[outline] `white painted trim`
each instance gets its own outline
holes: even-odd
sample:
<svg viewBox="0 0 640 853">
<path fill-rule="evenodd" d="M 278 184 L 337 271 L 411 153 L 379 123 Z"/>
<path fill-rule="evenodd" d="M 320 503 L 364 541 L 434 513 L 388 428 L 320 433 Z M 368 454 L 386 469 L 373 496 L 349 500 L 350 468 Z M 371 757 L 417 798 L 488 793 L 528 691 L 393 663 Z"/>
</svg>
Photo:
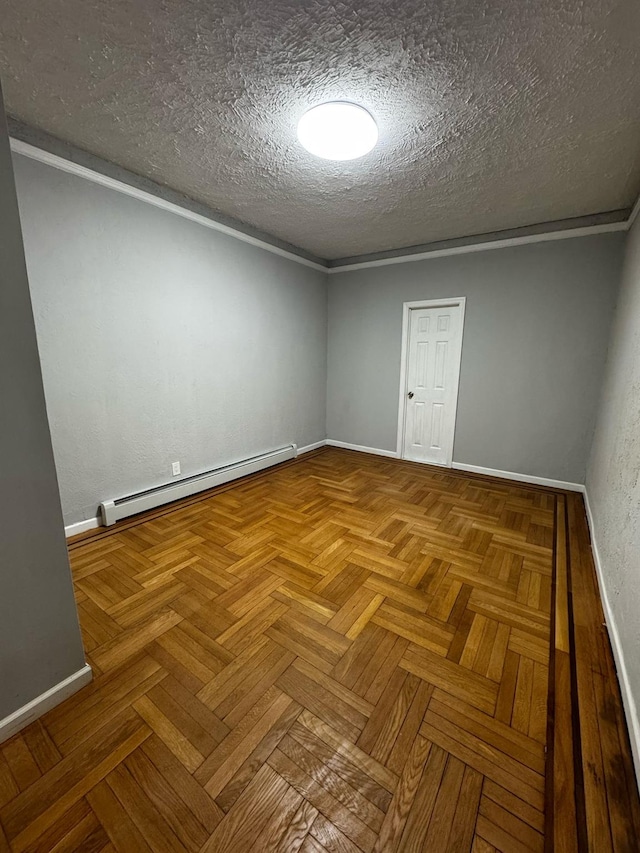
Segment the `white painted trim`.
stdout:
<svg viewBox="0 0 640 853">
<path fill-rule="evenodd" d="M 640 722 L 636 705 L 631 688 L 623 650 L 615 620 L 607 592 L 604 576 L 604 569 L 598 549 L 594 519 L 590 504 L 587 489 L 584 493 L 585 504 L 591 539 L 591 545 L 602 604 L 618 677 L 628 730 L 636 777 L 640 785 Z"/>
<path fill-rule="evenodd" d="M 627 221 L 580 227 L 520 236 L 491 241 L 484 241 L 453 247 L 402 255 L 329 268 L 212 219 L 206 217 L 140 189 L 115 179 L 15 138 L 11 138 L 10 143 L 12 151 L 102 186 L 135 198 L 209 228 L 233 237 L 241 241 L 327 274 L 332 274 L 388 265 L 477 252 L 535 243 L 629 230 L 640 210 L 640 197 Z"/>
<path fill-rule="evenodd" d="M 396 444 L 396 454 L 398 458 L 402 458 L 402 452 L 404 439 L 406 406 L 405 398 L 407 379 L 408 345 L 409 339 L 410 303 L 403 303 L 402 325 L 401 336 L 401 358 L 399 391 L 398 414 Z"/>
<path fill-rule="evenodd" d="M 454 423 L 449 445 L 447 451 L 446 467 L 451 467 L 457 415 L 458 396 L 462 354 L 466 301 L 466 297 L 451 297 L 453 298 L 413 301 L 403 303 L 402 337 L 401 350 L 401 364 L 396 452 L 397 458 L 403 458 L 403 451 L 406 411 L 406 379 L 409 350 L 409 323 L 411 310 L 450 306 L 456 305 L 460 307 L 461 327 L 458 351 L 458 369 L 455 382 Z M 439 464 L 437 463 L 425 462 L 424 464 Z"/>
<path fill-rule="evenodd" d="M 558 231 L 519 236 L 497 240 L 474 243 L 453 247 L 415 253 L 339 266 L 331 267 L 325 271 L 329 274 L 335 274 L 382 266 L 426 260 L 436 258 L 506 248 L 528 244 L 567 239 L 629 230 L 629 219 L 621 222 L 589 226 Z"/>
<path fill-rule="evenodd" d="M 75 536 L 92 529 L 98 528 L 101 524 L 100 520 L 96 517 L 88 519 L 65 526 L 65 536 L 68 538 Z"/>
<path fill-rule="evenodd" d="M 20 730 L 68 698 L 90 682 L 93 677 L 92 668 L 86 663 L 84 667 L 31 701 L 0 721 L 0 744 L 11 737 Z"/>
<path fill-rule="evenodd" d="M 560 489 L 570 491 L 574 491 L 584 493 L 585 488 L 583 484 L 576 483 L 535 476 L 531 475 L 494 469 L 454 461 L 451 467 L 456 470 L 471 472 L 509 480 Z"/>
<path fill-rule="evenodd" d="M 494 477 L 513 481 L 538 485 L 570 491 L 574 491 L 584 493 L 585 489 L 584 485 L 570 482 L 505 471 L 460 463 L 453 461 L 450 469 L 466 472 L 482 474 Z M 392 458 L 399 458 L 396 452 L 328 439 L 325 445 Z M 447 467 L 429 463 L 424 463 L 433 467 L 439 467 L 446 471 Z M 406 460 L 400 459 L 399 461 L 415 462 L 413 460 Z"/>
<path fill-rule="evenodd" d="M 326 441 L 326 445 L 329 446 L 362 452 L 382 456 L 384 457 L 397 458 L 397 452 L 353 444 L 345 442 L 328 439 Z"/>
<path fill-rule="evenodd" d="M 12 151 L 60 170 L 80 177 L 104 187 L 137 199 L 194 222 L 237 239 L 241 241 L 322 272 L 328 272 L 326 267 L 219 222 L 196 213 L 145 191 L 56 155 L 12 137 L 10 143 Z"/>
<path fill-rule="evenodd" d="M 640 195 L 635 204 L 627 221 L 627 226 L 629 230 L 634 223 L 636 219 L 640 213 Z"/>
<path fill-rule="evenodd" d="M 322 440 L 303 447 L 297 449 L 297 455 L 299 456 L 312 451 L 320 448 L 326 446 L 327 442 L 325 438 Z"/>
</svg>

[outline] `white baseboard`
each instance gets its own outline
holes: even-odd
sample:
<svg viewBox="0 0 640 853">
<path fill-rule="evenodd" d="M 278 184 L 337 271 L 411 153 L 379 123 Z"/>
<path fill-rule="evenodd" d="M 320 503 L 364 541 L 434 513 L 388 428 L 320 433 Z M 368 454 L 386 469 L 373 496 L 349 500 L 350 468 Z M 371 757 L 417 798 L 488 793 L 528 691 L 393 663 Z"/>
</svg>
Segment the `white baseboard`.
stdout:
<svg viewBox="0 0 640 853">
<path fill-rule="evenodd" d="M 571 491 L 584 492 L 585 487 L 581 484 L 563 481 L 523 474 L 482 467 L 453 461 L 451 468 L 457 470 L 488 475 L 494 477 Z M 400 458 L 396 452 L 333 440 L 327 438 L 326 445 L 393 458 Z M 448 470 L 446 466 L 440 466 L 444 471 Z"/>
<path fill-rule="evenodd" d="M 329 446 L 352 450 L 392 458 L 398 458 L 396 452 L 382 449 L 363 446 L 335 440 L 327 439 L 325 444 Z"/>
<path fill-rule="evenodd" d="M 83 668 L 79 670 L 30 702 L 23 706 L 7 717 L 0 721 L 0 743 L 8 739 L 48 711 L 68 698 L 90 682 L 93 677 L 92 668 L 86 663 Z"/>
<path fill-rule="evenodd" d="M 320 448 L 326 446 L 327 442 L 325 439 L 306 446 L 297 448 L 297 456 L 307 453 Z"/>
<path fill-rule="evenodd" d="M 604 576 L 604 572 L 598 549 L 594 520 L 588 497 L 588 493 L 585 488 L 584 496 L 591 539 L 591 543 L 600 595 L 604 611 L 606 624 L 611 644 L 621 692 L 637 780 L 640 786 L 640 724 L 636 705 L 631 688 L 622 646 L 613 613 L 608 596 Z"/>
<path fill-rule="evenodd" d="M 459 463 L 454 461 L 452 464 L 452 469 L 488 475 L 493 477 L 516 481 L 571 491 L 581 492 L 584 493 L 585 487 L 581 484 L 530 475 L 511 472 L 477 466 L 464 463 Z"/>
<path fill-rule="evenodd" d="M 66 538 L 69 538 L 92 529 L 99 527 L 101 523 L 99 519 L 97 517 L 88 519 L 66 526 L 65 527 L 65 534 Z"/>
</svg>

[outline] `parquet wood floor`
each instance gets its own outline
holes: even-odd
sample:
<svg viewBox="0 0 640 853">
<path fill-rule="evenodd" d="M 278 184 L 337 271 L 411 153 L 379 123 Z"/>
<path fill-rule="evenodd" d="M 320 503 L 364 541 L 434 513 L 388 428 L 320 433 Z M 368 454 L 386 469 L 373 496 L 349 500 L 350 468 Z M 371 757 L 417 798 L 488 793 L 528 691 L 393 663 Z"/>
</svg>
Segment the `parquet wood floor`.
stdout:
<svg viewBox="0 0 640 853">
<path fill-rule="evenodd" d="M 71 557 L 85 647 L 95 675 L 93 683 L 0 747 L 0 849 L 43 853 L 79 850 L 130 853 L 153 851 L 350 853 L 540 851 L 545 849 L 545 762 L 554 569 L 559 537 L 568 536 L 557 493 L 332 449 L 325 450 L 203 498 L 71 546 Z M 570 648 L 567 611 L 557 624 L 555 648 Z M 564 757 L 561 739 L 553 749 L 555 763 Z M 567 605 L 566 581 L 555 604 Z M 551 674 L 559 685 L 566 674 L 560 666 Z"/>
</svg>

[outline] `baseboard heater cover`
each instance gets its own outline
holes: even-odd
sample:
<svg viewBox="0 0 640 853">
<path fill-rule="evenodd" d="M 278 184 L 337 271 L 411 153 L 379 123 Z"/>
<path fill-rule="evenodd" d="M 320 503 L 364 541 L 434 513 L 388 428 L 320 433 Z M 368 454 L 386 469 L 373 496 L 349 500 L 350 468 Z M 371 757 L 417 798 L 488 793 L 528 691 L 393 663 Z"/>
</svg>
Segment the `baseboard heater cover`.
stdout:
<svg viewBox="0 0 640 853">
<path fill-rule="evenodd" d="M 290 444 L 278 449 L 239 461 L 168 484 L 159 486 L 145 491 L 116 499 L 102 502 L 100 508 L 103 524 L 109 526 L 122 519 L 201 492 L 270 467 L 285 461 L 297 458 L 297 444 Z"/>
</svg>

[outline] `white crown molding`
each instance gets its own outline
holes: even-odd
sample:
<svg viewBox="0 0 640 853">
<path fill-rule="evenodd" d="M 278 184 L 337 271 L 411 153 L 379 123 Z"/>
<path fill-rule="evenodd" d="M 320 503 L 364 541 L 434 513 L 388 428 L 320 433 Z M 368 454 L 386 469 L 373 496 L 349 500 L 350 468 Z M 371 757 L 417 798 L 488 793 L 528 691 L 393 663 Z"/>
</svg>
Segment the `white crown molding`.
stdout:
<svg viewBox="0 0 640 853">
<path fill-rule="evenodd" d="M 463 254 L 474 253 L 542 242 L 554 241 L 614 232 L 627 231 L 629 227 L 629 219 L 621 222 L 601 224 L 576 228 L 518 236 L 497 240 L 473 243 L 453 247 L 415 253 L 332 267 L 325 270 L 329 275 L 377 267 L 425 260 Z"/>
<path fill-rule="evenodd" d="M 91 667 L 86 663 L 82 668 L 0 721 L 0 743 L 6 740 L 51 709 L 55 707 L 92 681 L 93 675 Z"/>
<path fill-rule="evenodd" d="M 640 196 L 637 201 L 628 219 L 621 222 L 607 223 L 486 241 L 384 258 L 332 267 L 327 267 L 209 218 L 148 192 L 93 170 L 13 137 L 10 141 L 12 151 L 152 205 L 269 252 L 329 275 L 375 267 L 492 250 L 542 242 L 561 240 L 613 232 L 628 231 L 640 212 Z"/>
<path fill-rule="evenodd" d="M 206 217 L 133 186 L 95 171 L 59 156 L 12 137 L 10 143 L 13 152 L 82 178 L 104 187 L 137 199 L 216 231 L 220 232 L 256 247 L 319 271 L 326 273 L 328 268 L 281 248 L 244 233 L 229 226 Z"/>
</svg>

